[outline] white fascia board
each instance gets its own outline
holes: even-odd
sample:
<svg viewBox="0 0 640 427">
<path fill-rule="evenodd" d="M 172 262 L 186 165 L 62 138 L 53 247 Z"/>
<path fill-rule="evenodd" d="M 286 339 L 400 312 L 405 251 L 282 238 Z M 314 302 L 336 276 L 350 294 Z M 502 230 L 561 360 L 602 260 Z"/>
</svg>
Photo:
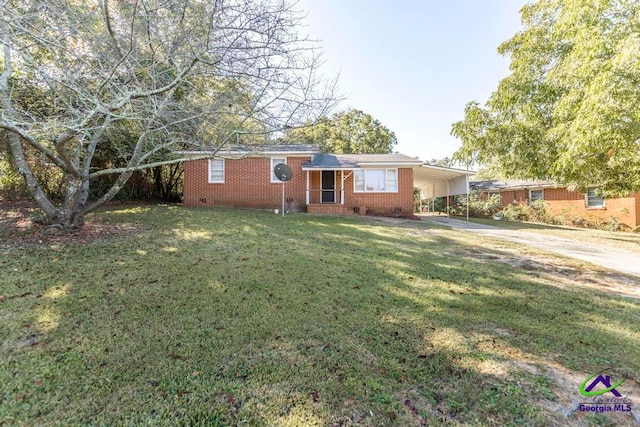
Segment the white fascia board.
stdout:
<svg viewBox="0 0 640 427">
<path fill-rule="evenodd" d="M 358 164 L 357 166 L 341 167 L 304 167 L 303 165 L 303 170 L 311 170 L 309 171 L 318 170 L 353 170 L 381 168 L 397 169 L 404 168 L 412 168 L 421 164 L 419 163 L 406 163 L 402 164 L 394 163 L 367 163 L 363 164 Z"/>
<path fill-rule="evenodd" d="M 357 170 L 361 168 L 357 167 L 307 167 L 303 166 L 302 169 L 304 171 L 313 171 L 334 170 L 342 170 L 346 171 L 353 170 Z"/>
<path fill-rule="evenodd" d="M 365 163 L 357 163 L 361 168 L 374 167 L 378 167 L 382 166 L 390 168 L 406 168 L 420 166 L 423 164 L 420 162 L 413 162 L 399 163 L 395 162 L 391 163 L 387 162 L 367 162 Z"/>
<path fill-rule="evenodd" d="M 463 169 L 446 167 L 431 165 L 421 163 L 420 166 L 426 169 L 430 169 L 442 171 L 447 172 L 455 172 L 460 173 L 466 175 L 473 175 L 477 174 L 477 171 Z"/>
</svg>

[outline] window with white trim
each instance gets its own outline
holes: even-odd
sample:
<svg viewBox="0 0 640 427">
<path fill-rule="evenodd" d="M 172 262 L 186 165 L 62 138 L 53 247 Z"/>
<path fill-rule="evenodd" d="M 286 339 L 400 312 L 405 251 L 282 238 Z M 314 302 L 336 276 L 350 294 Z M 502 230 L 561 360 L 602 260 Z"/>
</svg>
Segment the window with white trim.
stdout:
<svg viewBox="0 0 640 427">
<path fill-rule="evenodd" d="M 281 182 L 275 174 L 274 171 L 275 166 L 279 164 L 287 164 L 287 158 L 285 157 L 273 157 L 271 158 L 270 167 L 271 171 L 270 172 L 271 178 L 271 182 L 274 183 L 281 183 Z"/>
<path fill-rule="evenodd" d="M 586 200 L 586 208 L 604 208 L 605 204 L 605 200 L 602 196 L 598 194 L 598 187 L 587 187 Z"/>
<path fill-rule="evenodd" d="M 354 192 L 398 192 L 398 169 L 360 169 L 354 171 Z"/>
<path fill-rule="evenodd" d="M 489 191 L 487 195 L 487 199 L 491 199 L 493 197 L 497 196 L 499 203 L 501 200 L 501 192 L 499 191 Z"/>
<path fill-rule="evenodd" d="M 211 183 L 224 183 L 225 173 L 225 163 L 224 159 L 209 159 L 208 182 Z"/>
<path fill-rule="evenodd" d="M 542 189 L 539 189 L 535 190 L 529 190 L 529 202 L 534 202 L 538 200 L 544 200 L 544 190 Z"/>
<path fill-rule="evenodd" d="M 397 192 L 398 190 L 398 176 L 397 169 L 387 169 L 386 172 L 386 191 L 391 192 Z"/>
</svg>

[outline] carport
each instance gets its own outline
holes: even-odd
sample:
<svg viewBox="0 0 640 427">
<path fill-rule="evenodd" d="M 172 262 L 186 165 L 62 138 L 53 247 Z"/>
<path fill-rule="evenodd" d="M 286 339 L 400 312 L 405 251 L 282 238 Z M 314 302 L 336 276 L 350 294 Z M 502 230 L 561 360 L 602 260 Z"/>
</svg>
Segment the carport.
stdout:
<svg viewBox="0 0 640 427">
<path fill-rule="evenodd" d="M 447 215 L 449 217 L 449 200 L 451 196 L 466 194 L 468 201 L 469 191 L 469 176 L 477 174 L 477 172 L 469 170 L 436 166 L 424 164 L 413 168 L 414 182 L 414 187 L 420 188 L 421 198 L 429 198 L 446 197 Z M 469 218 L 469 207 L 467 202 L 466 217 Z"/>
</svg>

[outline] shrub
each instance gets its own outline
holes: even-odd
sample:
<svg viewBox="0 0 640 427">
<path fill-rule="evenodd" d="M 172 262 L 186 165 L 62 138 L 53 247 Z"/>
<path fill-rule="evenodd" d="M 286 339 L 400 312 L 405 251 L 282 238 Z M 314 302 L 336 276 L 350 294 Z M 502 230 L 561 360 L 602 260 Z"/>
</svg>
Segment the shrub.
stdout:
<svg viewBox="0 0 640 427">
<path fill-rule="evenodd" d="M 423 207 L 427 207 L 427 208 L 431 213 L 431 211 L 436 212 L 441 212 L 439 213 L 445 212 L 446 208 L 445 198 L 431 198 L 427 199 L 423 199 L 422 202 Z"/>
<path fill-rule="evenodd" d="M 529 221 L 538 222 L 551 222 L 551 216 L 547 213 L 544 202 L 543 200 L 536 200 L 527 205 L 526 213 L 527 217 L 525 220 Z"/>
<path fill-rule="evenodd" d="M 469 192 L 469 215 L 473 217 L 484 218 L 490 217 L 497 212 L 500 211 L 500 195 L 495 195 L 489 198 L 483 199 L 480 192 L 475 191 Z M 467 207 L 467 199 L 466 195 L 455 195 L 453 205 L 449 208 L 451 215 L 465 215 Z M 445 206 L 442 211 L 446 210 Z"/>
<path fill-rule="evenodd" d="M 573 211 L 573 208 L 563 209 L 558 215 L 554 215 L 545 209 L 544 201 L 535 201 L 530 204 L 512 204 L 506 207 L 502 210 L 503 218 L 510 221 L 525 221 L 540 222 L 550 224 L 555 224 L 570 225 L 582 228 L 591 228 L 612 231 L 622 231 L 630 229 L 620 222 L 618 217 L 611 215 L 607 220 L 596 217 L 585 218 L 577 216 Z"/>
<path fill-rule="evenodd" d="M 523 221 L 526 217 L 526 213 L 523 205 L 514 203 L 507 206 L 501 211 L 505 220 L 512 221 Z"/>
<path fill-rule="evenodd" d="M 618 218 L 614 216 L 610 216 L 606 222 L 605 225 L 606 230 L 611 231 L 620 231 L 623 229 L 623 225 L 619 222 Z"/>
<path fill-rule="evenodd" d="M 505 219 L 511 221 L 526 221 L 550 223 L 555 223 L 556 219 L 546 210 L 544 201 L 538 200 L 528 204 L 522 204 L 516 203 L 509 205 L 502 210 L 502 213 Z"/>
<path fill-rule="evenodd" d="M 478 191 L 474 191 L 469 194 L 469 211 L 471 216 L 478 217 L 490 217 L 494 214 L 500 211 L 500 195 L 495 195 L 483 199 Z M 463 208 L 465 207 L 466 197 L 462 196 Z"/>
</svg>

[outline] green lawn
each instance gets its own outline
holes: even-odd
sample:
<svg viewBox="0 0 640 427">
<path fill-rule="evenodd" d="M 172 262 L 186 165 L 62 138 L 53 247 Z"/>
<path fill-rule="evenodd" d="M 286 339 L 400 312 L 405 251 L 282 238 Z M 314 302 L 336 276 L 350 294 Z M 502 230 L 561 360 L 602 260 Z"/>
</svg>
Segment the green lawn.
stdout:
<svg viewBox="0 0 640 427">
<path fill-rule="evenodd" d="M 89 221 L 133 229 L 127 234 L 100 235 L 85 243 L 36 242 L 0 249 L 0 425 L 241 425 L 423 425 L 430 424 L 543 425 L 587 422 L 597 424 L 632 422 L 629 415 L 584 415 L 569 410 L 581 398 L 574 384 L 608 366 L 630 375 L 629 388 L 640 376 L 640 301 L 573 285 L 569 276 L 556 280 L 544 271 L 513 267 L 490 258 L 498 249 L 455 230 L 438 229 L 422 223 L 392 224 L 355 218 L 317 217 L 301 214 L 282 217 L 262 212 L 182 208 L 178 206 L 146 206 L 130 208 L 112 208 L 92 216 Z"/>
<path fill-rule="evenodd" d="M 561 226 L 550 225 L 538 223 L 510 221 L 497 221 L 489 219 L 469 218 L 472 222 L 490 225 L 502 228 L 518 230 L 559 237 L 582 242 L 615 247 L 640 253 L 640 233 L 624 232 L 614 232 L 610 231 Z"/>
</svg>

